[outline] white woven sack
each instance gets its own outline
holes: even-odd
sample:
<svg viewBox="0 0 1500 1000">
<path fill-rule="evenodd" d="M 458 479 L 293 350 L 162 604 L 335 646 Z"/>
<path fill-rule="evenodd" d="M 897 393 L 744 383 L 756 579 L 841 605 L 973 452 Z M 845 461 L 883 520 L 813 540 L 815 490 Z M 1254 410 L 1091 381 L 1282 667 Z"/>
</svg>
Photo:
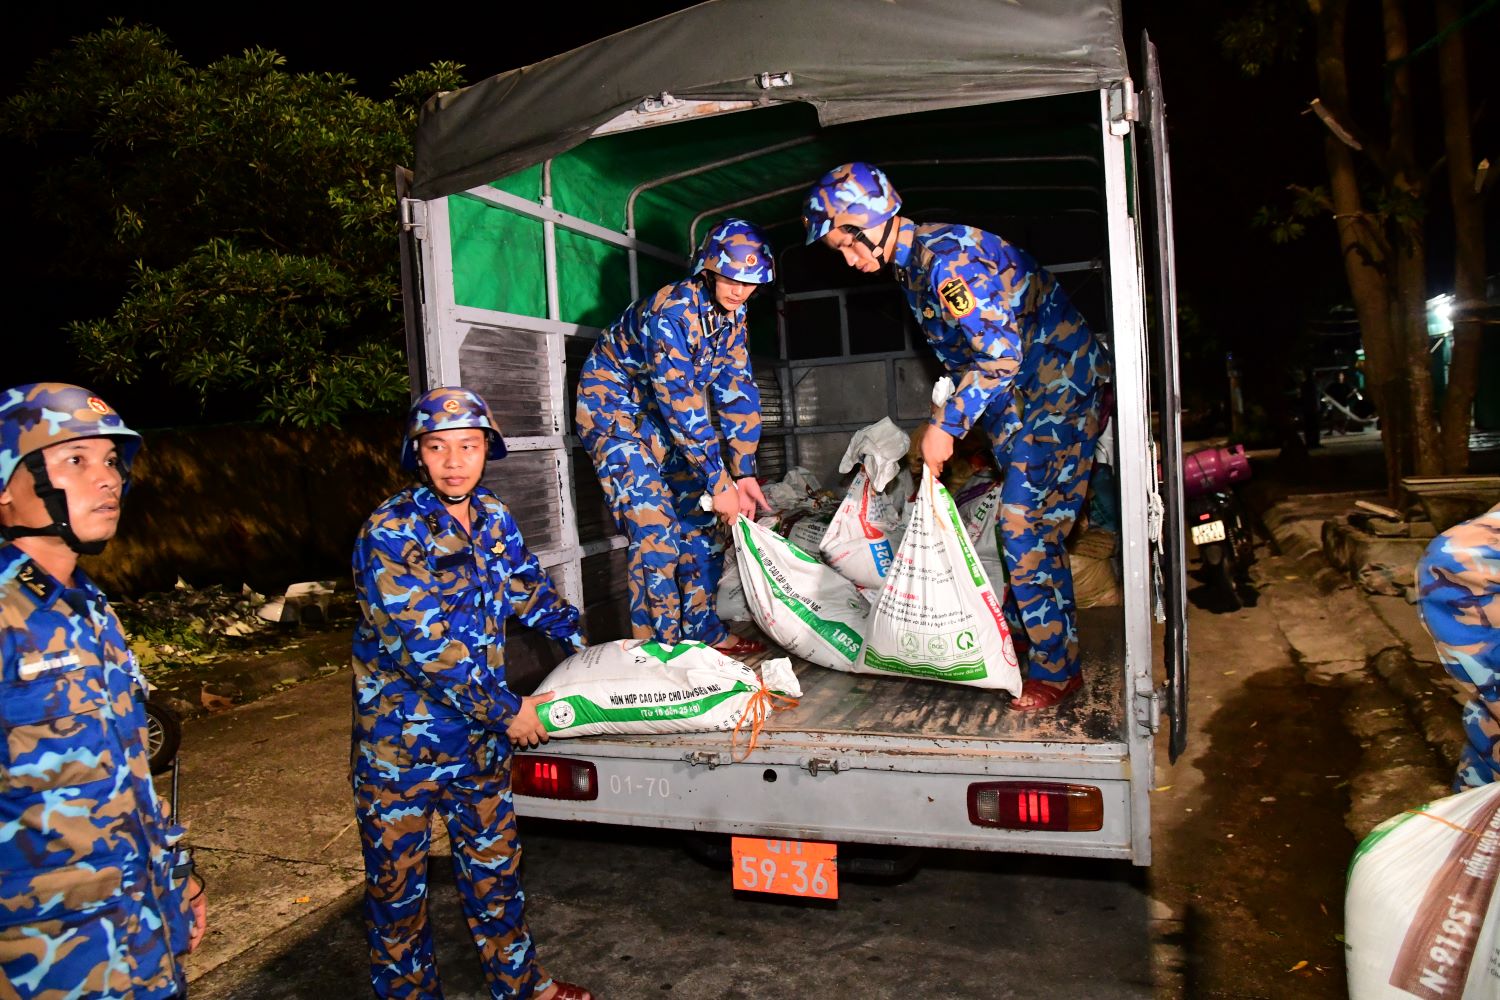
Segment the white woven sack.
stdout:
<svg viewBox="0 0 1500 1000">
<path fill-rule="evenodd" d="M 762 688 L 797 699 L 802 692 L 787 658 L 764 661 L 760 679 L 750 668 L 700 642 L 689 640 L 670 646 L 647 640 L 629 639 L 595 644 L 563 661 L 542 681 L 537 690 L 553 692 L 555 698 L 538 706 L 538 715 L 551 737 L 573 737 L 606 734 L 643 734 L 733 730 L 757 700 L 766 698 Z"/>
<path fill-rule="evenodd" d="M 1414 997 L 1456 1000 L 1493 1000 L 1500 995 L 1500 894 L 1495 891 L 1500 865 L 1500 784 L 1490 784 L 1441 799 L 1387 820 L 1375 828 L 1358 847 L 1350 867 L 1345 906 L 1345 937 L 1347 981 L 1350 1000 L 1410 1000 Z"/>
<path fill-rule="evenodd" d="M 1003 601 L 1006 575 L 998 543 L 997 530 L 1001 500 L 1000 486 L 997 482 L 987 490 L 959 505 L 960 516 L 967 534 L 998 597 Z"/>
<path fill-rule="evenodd" d="M 861 663 L 868 671 L 939 680 L 1021 694 L 1021 679 L 1016 656 L 998 597 L 960 520 L 957 508 L 946 489 L 925 469 L 917 499 L 908 505 L 907 531 L 872 615 Z"/>
<path fill-rule="evenodd" d="M 749 621 L 752 617 L 745 599 L 740 575 L 737 568 L 734 550 L 726 551 L 715 603 L 715 612 L 722 621 Z"/>
<path fill-rule="evenodd" d="M 869 478 L 863 470 L 855 475 L 847 494 L 819 542 L 819 548 L 826 563 L 841 575 L 863 588 L 879 588 L 883 583 L 894 556 L 896 542 L 890 537 L 890 504 L 880 493 L 872 488 Z"/>
<path fill-rule="evenodd" d="M 852 584 L 815 558 L 772 531 L 741 516 L 734 529 L 736 557 L 747 602 L 756 623 L 779 646 L 798 657 L 823 666 L 851 672 L 856 671 L 870 612 L 869 603 Z"/>
</svg>

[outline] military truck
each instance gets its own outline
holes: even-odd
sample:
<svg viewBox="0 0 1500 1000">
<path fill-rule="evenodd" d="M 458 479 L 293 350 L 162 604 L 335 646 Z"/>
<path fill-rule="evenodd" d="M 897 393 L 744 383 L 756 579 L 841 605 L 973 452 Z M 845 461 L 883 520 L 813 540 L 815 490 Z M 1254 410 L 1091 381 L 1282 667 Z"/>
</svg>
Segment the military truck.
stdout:
<svg viewBox="0 0 1500 1000">
<path fill-rule="evenodd" d="M 1143 38 L 1138 78 L 1131 77 L 1118 0 L 1041 0 L 1023 5 L 971 1 L 722 0 L 700 5 L 429 100 L 418 124 L 415 170 L 398 172 L 412 387 L 463 383 L 492 404 L 511 453 L 485 474 L 566 596 L 584 609 L 594 639 L 628 636 L 623 547 L 572 423 L 575 372 L 595 338 L 632 300 L 686 275 L 694 247 L 717 220 L 736 215 L 763 226 L 777 251 L 778 280 L 750 303 L 751 349 L 765 417 L 757 472 L 770 481 L 799 465 L 837 489 L 837 464 L 851 432 L 887 415 L 909 429 L 927 421 L 934 362 L 893 281 L 866 280 L 821 246 L 803 246 L 799 199 L 822 173 L 840 162 L 865 159 L 887 170 L 913 219 L 979 225 L 1030 251 L 1060 279 L 1113 356 L 1115 412 L 1110 425 L 1120 494 L 1122 605 L 1079 612 L 1085 688 L 1054 710 L 1011 714 L 993 693 L 926 681 L 852 675 L 796 663 L 804 694 L 797 708 L 773 716 L 747 759 L 737 760 L 724 733 L 561 739 L 515 758 L 516 807 L 524 815 L 735 836 L 738 886 L 764 876 L 781 891 L 818 894 L 810 862 L 791 886 L 793 860 L 831 857 L 827 844 L 950 848 L 1151 861 L 1150 792 L 1159 729 L 1173 758 L 1183 749 L 1187 677 L 1171 213 L 1165 122 L 1153 47 Z"/>
</svg>

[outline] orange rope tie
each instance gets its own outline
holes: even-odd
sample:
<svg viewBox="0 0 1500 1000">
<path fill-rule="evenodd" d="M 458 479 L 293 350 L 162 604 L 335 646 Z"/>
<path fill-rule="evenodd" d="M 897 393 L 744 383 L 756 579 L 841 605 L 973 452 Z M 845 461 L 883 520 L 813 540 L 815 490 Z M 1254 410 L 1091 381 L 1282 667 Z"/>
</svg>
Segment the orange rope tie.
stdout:
<svg viewBox="0 0 1500 1000">
<path fill-rule="evenodd" d="M 799 700 L 766 688 L 764 677 L 760 677 L 760 690 L 754 692 L 734 727 L 732 737 L 732 754 L 736 763 L 746 760 L 756 747 L 764 726 L 772 714 L 797 707 Z M 749 741 L 742 756 L 736 753 L 741 729 L 748 717 L 752 721 Z"/>
<path fill-rule="evenodd" d="M 1406 815 L 1419 816 L 1437 822 L 1458 832 L 1478 838 L 1483 836 L 1483 831 L 1467 828 L 1424 810 L 1412 808 L 1403 811 Z"/>
</svg>

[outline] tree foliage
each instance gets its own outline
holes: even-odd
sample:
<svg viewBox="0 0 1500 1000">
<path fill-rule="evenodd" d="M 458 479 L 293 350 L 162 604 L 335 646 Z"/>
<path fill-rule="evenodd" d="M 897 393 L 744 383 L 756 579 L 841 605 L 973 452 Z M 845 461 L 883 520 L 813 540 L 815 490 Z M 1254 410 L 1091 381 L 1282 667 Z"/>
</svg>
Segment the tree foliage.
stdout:
<svg viewBox="0 0 1500 1000">
<path fill-rule="evenodd" d="M 61 234 L 69 273 L 119 288 L 119 302 L 111 315 L 73 322 L 67 328 L 78 350 L 101 377 L 126 382 L 155 379 L 191 393 L 202 408 L 221 394 L 243 402 L 261 419 L 307 426 L 335 423 L 345 413 L 403 402 L 405 391 L 393 168 L 412 159 L 411 136 L 419 102 L 432 92 L 461 85 L 460 66 L 443 62 L 393 82 L 391 98 L 375 99 L 356 92 L 354 79 L 337 73 L 293 73 L 275 51 L 254 48 L 198 68 L 187 63 L 158 29 L 115 22 L 34 64 L 22 92 L 5 101 L 0 129 L 35 146 L 46 167 L 37 194 L 44 220 Z"/>
</svg>

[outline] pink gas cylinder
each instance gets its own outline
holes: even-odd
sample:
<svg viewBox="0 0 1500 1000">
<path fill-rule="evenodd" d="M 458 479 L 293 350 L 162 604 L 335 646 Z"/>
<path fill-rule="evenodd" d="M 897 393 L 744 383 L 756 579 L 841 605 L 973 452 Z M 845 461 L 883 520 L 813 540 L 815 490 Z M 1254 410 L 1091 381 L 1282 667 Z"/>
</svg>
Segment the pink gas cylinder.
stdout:
<svg viewBox="0 0 1500 1000">
<path fill-rule="evenodd" d="M 1241 443 L 1232 448 L 1214 447 L 1197 450 L 1184 456 L 1183 473 L 1184 493 L 1187 498 L 1193 498 L 1207 493 L 1224 491 L 1232 484 L 1250 479 L 1251 469 L 1244 447 Z"/>
</svg>

